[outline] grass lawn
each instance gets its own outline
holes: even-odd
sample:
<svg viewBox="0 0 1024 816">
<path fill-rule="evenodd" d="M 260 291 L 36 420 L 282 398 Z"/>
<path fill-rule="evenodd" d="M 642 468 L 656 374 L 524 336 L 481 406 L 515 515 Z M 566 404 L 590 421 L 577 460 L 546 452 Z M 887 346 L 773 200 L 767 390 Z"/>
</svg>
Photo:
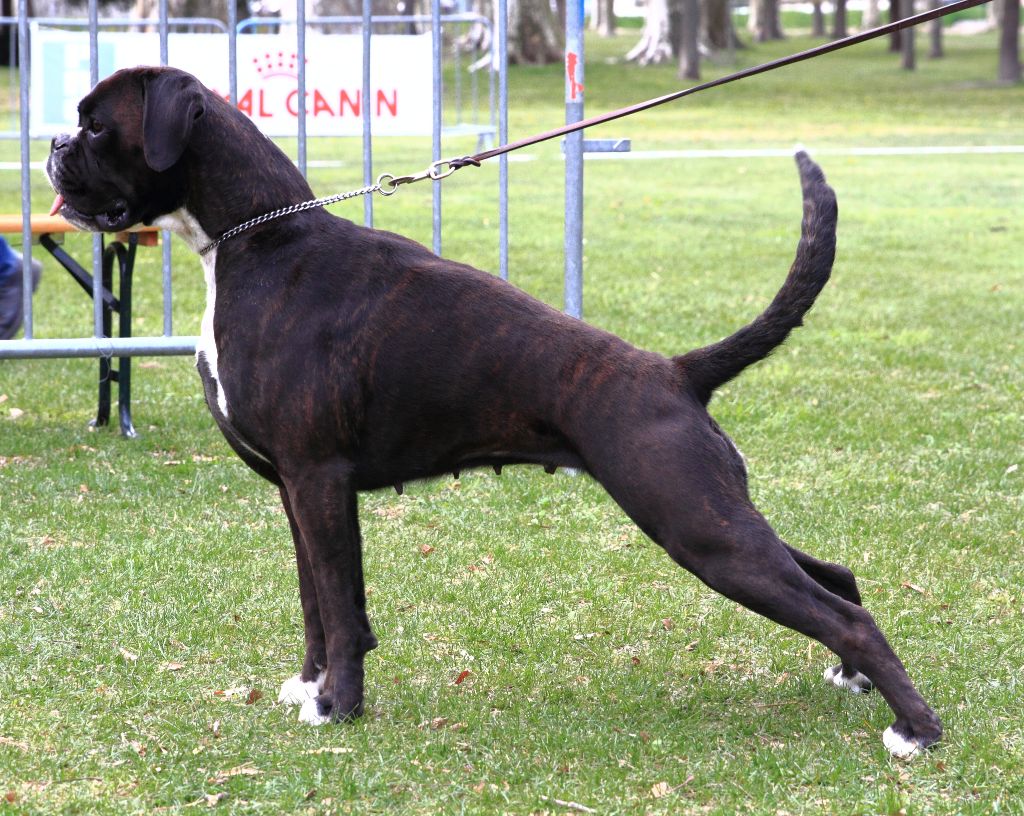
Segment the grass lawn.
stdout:
<svg viewBox="0 0 1024 816">
<path fill-rule="evenodd" d="M 878 694 L 855 698 L 823 683 L 828 651 L 711 593 L 643 537 L 591 479 L 527 468 L 471 473 L 361 498 L 370 615 L 382 645 L 367 658 L 367 714 L 358 724 L 310 729 L 274 703 L 279 685 L 300 667 L 302 634 L 292 547 L 277 495 L 233 456 L 206 411 L 191 360 L 142 358 L 134 364 L 136 441 L 86 424 L 94 404 L 95 361 L 0 361 L 0 812 L 23 813 L 475 813 L 568 813 L 570 800 L 603 814 L 839 814 L 1016 813 L 1024 800 L 1024 745 L 1020 679 L 1024 674 L 1024 373 L 1024 155 L 849 155 L 848 146 L 1024 145 L 1024 89 L 996 86 L 995 38 L 947 38 L 947 58 L 905 75 L 883 44 L 868 45 L 707 94 L 591 133 L 632 138 L 634 150 L 806 145 L 820 160 L 840 200 L 840 236 L 834 276 L 806 323 L 781 351 L 718 393 L 713 411 L 747 456 L 755 500 L 783 537 L 811 553 L 852 566 L 870 608 L 947 729 L 941 746 L 908 764 L 890 759 L 879 740 L 892 715 Z M 717 339 L 757 315 L 782 282 L 798 237 L 800 206 L 796 169 L 788 158 L 598 161 L 587 166 L 585 317 L 648 348 L 674 354 Z M 540 146 L 510 166 L 512 282 L 552 303 L 561 304 L 562 167 L 557 146 Z M 495 269 L 497 165 L 462 171 L 445 183 L 445 254 Z M 637 35 L 588 43 L 588 114 L 666 92 L 677 86 L 672 69 L 614 65 Z M 559 123 L 560 66 L 513 71 L 511 138 Z M 92 309 L 70 279 L 49 263 L 37 299 L 36 336 L 89 335 Z M 430 241 L 429 188 L 377 200 L 378 225 Z M 204 292 L 198 261 L 175 245 L 176 331 L 197 334 Z M 160 333 L 159 253 L 143 250 L 137 276 L 136 334 Z M 360 185 L 356 141 L 315 142 L 310 158 L 345 158 L 348 164 L 312 176 L 319 195 Z M 381 141 L 374 151 L 379 171 L 410 172 L 430 162 L 423 140 Z M 797 38 L 737 53 L 740 64 L 753 64 L 811 44 Z M 18 175 L 0 174 L 1 206 L 18 210 Z M 45 181 L 36 174 L 33 208 L 48 204 Z M 363 207 L 354 202 L 334 211 L 359 220 Z M 69 237 L 69 248 L 88 253 L 88 238 Z M 6 143 L 0 159 L 16 159 L 17 144 Z M 471 151 L 474 145 L 453 143 L 445 155 Z"/>
</svg>

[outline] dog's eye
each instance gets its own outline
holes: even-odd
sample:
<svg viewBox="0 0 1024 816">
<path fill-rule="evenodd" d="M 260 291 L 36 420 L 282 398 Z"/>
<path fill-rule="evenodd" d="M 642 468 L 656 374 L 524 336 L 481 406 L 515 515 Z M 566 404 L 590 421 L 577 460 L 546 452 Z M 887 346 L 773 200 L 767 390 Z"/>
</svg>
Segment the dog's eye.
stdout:
<svg viewBox="0 0 1024 816">
<path fill-rule="evenodd" d="M 88 128 L 91 133 L 95 134 L 99 134 L 103 132 L 105 128 L 103 124 L 94 119 L 90 121 Z"/>
</svg>

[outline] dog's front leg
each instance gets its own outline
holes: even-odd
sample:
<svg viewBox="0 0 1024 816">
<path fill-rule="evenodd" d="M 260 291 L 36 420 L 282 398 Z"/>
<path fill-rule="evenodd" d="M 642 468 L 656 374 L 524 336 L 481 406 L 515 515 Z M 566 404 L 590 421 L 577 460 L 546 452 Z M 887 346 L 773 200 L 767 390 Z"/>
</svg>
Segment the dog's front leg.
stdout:
<svg viewBox="0 0 1024 816">
<path fill-rule="evenodd" d="M 292 509 L 287 490 L 283 486 L 279 492 L 289 523 L 295 549 L 305 636 L 305 656 L 301 672 L 283 682 L 277 702 L 287 705 L 301 705 L 314 698 L 321 692 L 326 678 L 327 657 L 324 631 L 321 619 L 315 584 L 307 550 Z"/>
<path fill-rule="evenodd" d="M 347 462 L 337 461 L 314 466 L 304 463 L 295 476 L 284 480 L 295 528 L 307 561 L 308 578 L 314 592 L 326 662 L 326 671 L 319 684 L 320 695 L 303 701 L 299 721 L 318 725 L 331 720 L 340 721 L 360 716 L 363 711 L 363 664 L 365 653 L 377 645 L 366 614 L 356 493 L 351 483 Z M 307 662 L 311 657 L 308 646 L 313 645 L 312 659 L 315 667 L 318 633 L 314 622 L 310 641 L 310 623 L 307 618 Z M 304 615 L 308 605 L 304 599 Z M 303 580 L 300 565 L 300 585 Z"/>
</svg>

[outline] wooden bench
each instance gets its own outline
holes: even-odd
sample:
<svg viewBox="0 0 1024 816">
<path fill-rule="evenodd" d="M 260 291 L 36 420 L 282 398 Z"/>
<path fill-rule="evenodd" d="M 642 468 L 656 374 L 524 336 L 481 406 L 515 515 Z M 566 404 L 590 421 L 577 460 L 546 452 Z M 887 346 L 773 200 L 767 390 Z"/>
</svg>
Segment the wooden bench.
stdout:
<svg viewBox="0 0 1024 816">
<path fill-rule="evenodd" d="M 136 231 L 118 233 L 103 247 L 100 294 L 102 301 L 102 337 L 113 337 L 113 314 L 118 313 L 118 337 L 131 337 L 131 295 L 136 246 L 157 246 L 160 241 L 160 230 L 155 227 L 143 227 Z M 127 437 L 137 437 L 132 421 L 130 411 L 131 357 L 119 357 L 117 368 L 112 367 L 112 358 L 102 356 L 99 360 L 99 390 L 97 414 L 91 425 L 100 426 L 109 424 L 111 399 L 111 382 L 118 382 L 119 419 L 122 434 Z M 63 267 L 91 298 L 93 294 L 93 276 L 64 249 L 59 238 L 68 232 L 80 232 L 77 228 L 58 215 L 32 214 L 29 222 L 32 235 L 49 254 Z M 23 234 L 24 221 L 21 214 L 0 214 L 0 234 Z M 116 260 L 118 267 L 118 297 L 113 294 L 113 267 Z"/>
</svg>

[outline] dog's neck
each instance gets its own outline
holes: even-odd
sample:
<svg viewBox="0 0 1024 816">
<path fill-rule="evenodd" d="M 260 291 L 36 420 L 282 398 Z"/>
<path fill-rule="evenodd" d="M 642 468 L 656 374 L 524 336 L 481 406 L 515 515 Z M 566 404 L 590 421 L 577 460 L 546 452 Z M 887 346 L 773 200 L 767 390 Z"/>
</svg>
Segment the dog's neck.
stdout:
<svg viewBox="0 0 1024 816">
<path fill-rule="evenodd" d="M 184 207 L 200 228 L 200 232 L 213 239 L 241 223 L 274 210 L 314 198 L 312 190 L 293 162 L 240 112 L 224 100 L 211 94 L 206 112 L 189 145 L 187 194 Z M 243 180 L 239 178 L 236 167 L 217 160 L 226 146 L 247 159 L 254 172 Z"/>
</svg>

